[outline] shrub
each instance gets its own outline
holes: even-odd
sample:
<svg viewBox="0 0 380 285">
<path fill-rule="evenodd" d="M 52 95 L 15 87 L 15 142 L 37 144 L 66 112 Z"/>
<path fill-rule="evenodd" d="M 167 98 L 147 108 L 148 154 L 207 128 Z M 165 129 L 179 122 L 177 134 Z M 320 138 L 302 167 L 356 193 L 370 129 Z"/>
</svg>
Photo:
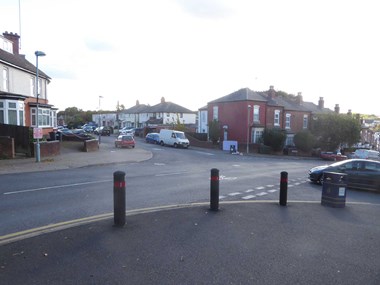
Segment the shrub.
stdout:
<svg viewBox="0 0 380 285">
<path fill-rule="evenodd" d="M 284 130 L 276 128 L 272 128 L 274 129 L 265 129 L 263 135 L 263 139 L 264 143 L 266 146 L 270 146 L 275 151 L 280 151 L 283 149 L 286 138 L 286 135 Z"/>
<path fill-rule="evenodd" d="M 310 152 L 314 146 L 316 141 L 315 137 L 312 135 L 310 131 L 306 130 L 304 131 L 298 132 L 294 137 L 294 143 L 297 149 L 299 149 L 305 152 Z"/>
</svg>

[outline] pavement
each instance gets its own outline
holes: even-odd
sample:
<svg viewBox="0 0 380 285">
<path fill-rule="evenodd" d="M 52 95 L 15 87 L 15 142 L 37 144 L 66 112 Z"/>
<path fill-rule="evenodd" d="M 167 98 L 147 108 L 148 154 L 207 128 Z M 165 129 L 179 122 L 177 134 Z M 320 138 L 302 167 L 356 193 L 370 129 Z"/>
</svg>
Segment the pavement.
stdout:
<svg viewBox="0 0 380 285">
<path fill-rule="evenodd" d="M 247 202 L 221 202 L 218 211 L 210 211 L 209 203 L 202 203 L 126 211 L 126 223 L 123 227 L 115 226 L 113 213 L 56 224 L 0 237 L 0 284 L 6 284 L 380 284 L 380 218 L 380 205 L 367 203 L 346 203 L 345 209 L 322 206 L 320 201 L 288 201 L 287 206 L 280 206 L 278 201 L 251 201 Z M 102 163 L 119 163 L 149 159 L 152 154 L 143 150 L 135 149 L 128 153 L 128 158 L 110 155 L 108 150 L 91 153 L 79 153 L 68 149 L 61 156 L 38 164 L 39 171 L 70 168 Z M 35 160 L 25 159 L 23 164 L 15 160 L 0 163 L 1 173 L 17 173 L 36 165 Z"/>
</svg>

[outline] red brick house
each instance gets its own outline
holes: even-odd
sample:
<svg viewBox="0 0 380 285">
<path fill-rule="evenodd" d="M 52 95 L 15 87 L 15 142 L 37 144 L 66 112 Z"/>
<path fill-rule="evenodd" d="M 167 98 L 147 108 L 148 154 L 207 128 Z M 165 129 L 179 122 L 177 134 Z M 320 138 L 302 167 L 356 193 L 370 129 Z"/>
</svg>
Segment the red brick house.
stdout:
<svg viewBox="0 0 380 285">
<path fill-rule="evenodd" d="M 310 121 L 314 113 L 327 112 L 331 112 L 331 110 L 324 108 L 323 98 L 321 97 L 318 105 L 308 102 L 304 102 L 301 93 L 296 96 L 289 95 L 282 92 L 276 92 L 272 85 L 268 91 L 260 92 L 252 91 L 246 87 L 228 95 L 212 101 L 208 103 L 207 108 L 209 121 L 216 119 L 218 120 L 223 131 L 222 140 L 231 140 L 238 141 L 239 145 L 254 144 L 259 143 L 265 128 L 277 128 L 284 129 L 287 133 L 287 139 L 286 144 L 291 145 L 295 134 L 300 131 L 309 128 Z"/>
</svg>

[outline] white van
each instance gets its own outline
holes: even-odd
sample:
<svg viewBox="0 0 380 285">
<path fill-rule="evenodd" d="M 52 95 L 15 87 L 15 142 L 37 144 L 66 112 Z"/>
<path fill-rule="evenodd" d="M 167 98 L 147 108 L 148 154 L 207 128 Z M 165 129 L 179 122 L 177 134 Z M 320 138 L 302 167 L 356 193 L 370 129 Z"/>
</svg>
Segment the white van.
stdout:
<svg viewBox="0 0 380 285">
<path fill-rule="evenodd" d="M 374 150 L 362 149 L 356 149 L 353 156 L 354 158 L 369 159 L 376 160 L 380 160 L 379 152 Z"/>
<path fill-rule="evenodd" d="M 161 146 L 167 145 L 177 147 L 189 148 L 189 141 L 186 137 L 184 133 L 184 132 L 174 130 L 162 129 L 161 129 L 159 134 L 160 144 Z"/>
</svg>

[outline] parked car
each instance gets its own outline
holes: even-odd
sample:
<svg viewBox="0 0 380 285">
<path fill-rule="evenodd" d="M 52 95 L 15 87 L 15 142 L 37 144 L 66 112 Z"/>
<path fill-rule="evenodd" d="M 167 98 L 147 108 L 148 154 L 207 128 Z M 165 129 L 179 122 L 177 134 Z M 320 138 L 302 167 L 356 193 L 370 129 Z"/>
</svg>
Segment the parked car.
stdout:
<svg viewBox="0 0 380 285">
<path fill-rule="evenodd" d="M 309 170 L 309 180 L 316 183 L 323 184 L 323 176 L 324 172 L 334 172 L 343 173 L 347 174 L 347 188 L 356 188 L 358 189 L 380 191 L 380 162 L 378 161 L 362 159 L 348 159 L 328 165 L 324 165 L 313 168 Z"/>
<path fill-rule="evenodd" d="M 85 126 L 82 127 L 82 128 L 85 132 L 90 133 L 92 133 L 94 130 L 93 126 L 87 125 Z"/>
<path fill-rule="evenodd" d="M 126 134 L 134 136 L 134 131 L 133 129 L 128 127 L 125 127 L 119 130 L 119 135 L 128 135 Z"/>
<path fill-rule="evenodd" d="M 188 148 L 190 144 L 189 145 L 189 141 L 186 137 L 184 132 L 174 130 L 162 129 L 161 128 L 159 135 L 160 139 L 160 143 L 162 146 L 167 145 L 172 146 L 176 148 L 179 147 Z"/>
<path fill-rule="evenodd" d="M 151 143 L 158 144 L 160 143 L 160 140 L 159 133 L 149 133 L 147 134 L 145 139 L 147 143 Z"/>
<path fill-rule="evenodd" d="M 339 152 L 321 152 L 320 155 L 321 158 L 325 160 L 334 161 L 340 161 L 348 159 L 348 157 L 344 155 L 343 155 Z"/>
<path fill-rule="evenodd" d="M 135 141 L 133 137 L 134 136 L 128 135 L 119 135 L 115 141 L 115 146 L 116 148 L 121 147 L 125 147 L 134 148 L 135 146 Z"/>
<path fill-rule="evenodd" d="M 94 134 L 99 135 L 99 134 L 103 136 L 110 136 L 111 132 L 111 129 L 108 127 L 99 127 L 94 130 Z"/>
<path fill-rule="evenodd" d="M 352 156 L 352 158 L 370 159 L 376 160 L 380 160 L 380 155 L 379 151 L 364 149 L 356 149 Z"/>
<path fill-rule="evenodd" d="M 139 136 L 143 134 L 143 128 L 135 128 L 133 129 L 134 133 L 135 136 Z"/>
</svg>

